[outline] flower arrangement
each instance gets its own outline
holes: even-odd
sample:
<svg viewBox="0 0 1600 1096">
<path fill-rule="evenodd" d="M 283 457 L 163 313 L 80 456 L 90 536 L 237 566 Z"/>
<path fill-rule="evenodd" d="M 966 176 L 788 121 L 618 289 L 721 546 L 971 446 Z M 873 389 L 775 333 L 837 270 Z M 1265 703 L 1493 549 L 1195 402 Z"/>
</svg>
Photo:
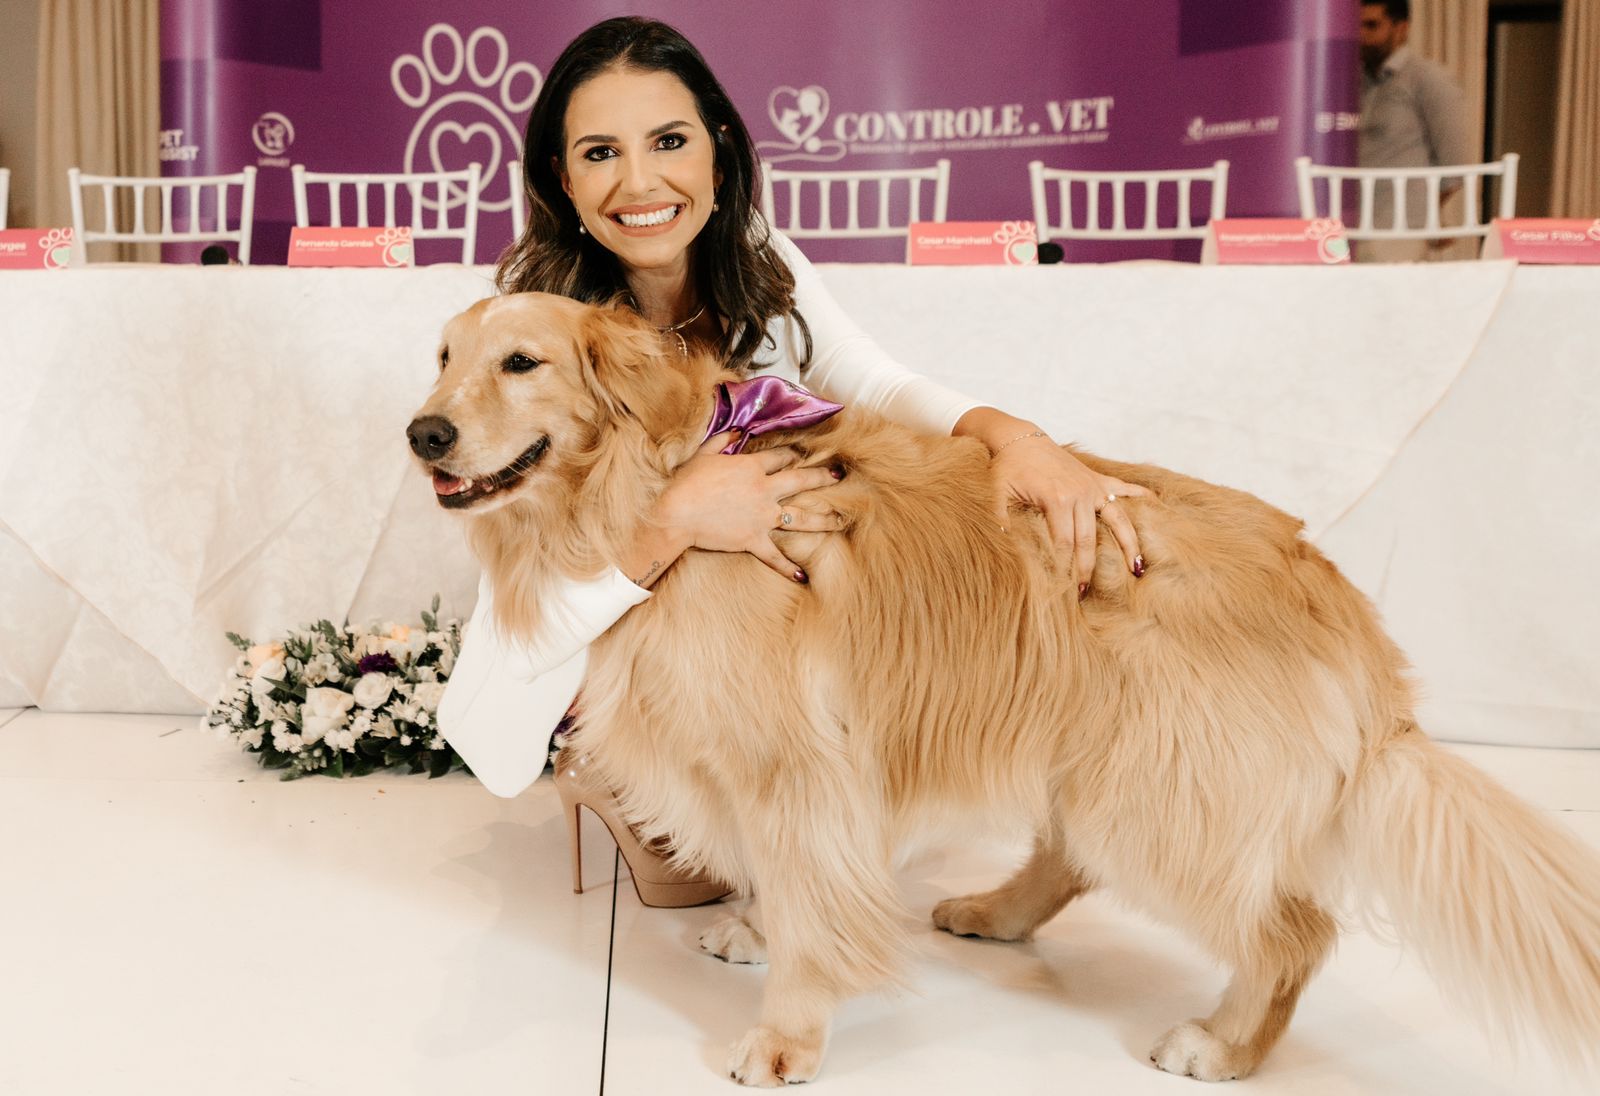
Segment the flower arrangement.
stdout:
<svg viewBox="0 0 1600 1096">
<path fill-rule="evenodd" d="M 417 627 L 389 623 L 340 628 L 325 620 L 294 630 L 280 641 L 260 644 L 230 632 L 227 638 L 241 650 L 206 718 L 207 725 L 237 737 L 242 749 L 257 754 L 265 768 L 283 768 L 285 781 L 314 773 L 338 777 L 363 774 L 403 763 L 413 773 L 427 771 L 432 778 L 466 766 L 437 731 L 436 712 L 461 644 L 461 623 L 437 621 L 438 596 Z"/>
</svg>

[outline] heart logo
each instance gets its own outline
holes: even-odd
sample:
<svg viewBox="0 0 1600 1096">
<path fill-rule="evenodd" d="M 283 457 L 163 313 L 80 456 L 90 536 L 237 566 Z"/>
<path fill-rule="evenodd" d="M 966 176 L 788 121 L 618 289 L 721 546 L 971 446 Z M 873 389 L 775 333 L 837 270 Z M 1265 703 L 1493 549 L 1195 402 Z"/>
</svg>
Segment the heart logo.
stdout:
<svg viewBox="0 0 1600 1096">
<path fill-rule="evenodd" d="M 475 162 L 481 164 L 480 182 L 493 181 L 499 177 L 503 147 L 500 135 L 489 123 L 474 122 L 466 126 L 447 120 L 438 122 L 429 133 L 429 152 L 434 171 L 459 170 L 445 165 L 451 163 L 463 166 Z M 464 201 L 464 191 L 457 185 L 451 183 L 451 207 Z M 473 155 L 470 146 L 481 139 L 487 143 L 487 156 Z M 425 208 L 435 208 L 437 203 L 433 198 L 424 197 L 423 204 Z M 447 152 L 443 146 L 447 138 L 450 142 Z"/>
<path fill-rule="evenodd" d="M 784 86 L 775 88 L 769 96 L 769 116 L 778 132 L 791 141 L 795 147 L 802 147 L 821 128 L 830 107 L 826 90 L 816 84 L 800 89 Z"/>
</svg>

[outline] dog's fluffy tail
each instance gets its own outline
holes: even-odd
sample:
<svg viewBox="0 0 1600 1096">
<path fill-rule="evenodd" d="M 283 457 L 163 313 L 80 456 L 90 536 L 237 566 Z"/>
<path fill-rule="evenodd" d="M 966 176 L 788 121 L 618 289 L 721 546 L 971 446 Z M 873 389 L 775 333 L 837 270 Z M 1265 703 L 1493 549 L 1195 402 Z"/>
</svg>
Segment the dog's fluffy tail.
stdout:
<svg viewBox="0 0 1600 1096">
<path fill-rule="evenodd" d="M 1354 789 L 1345 821 L 1350 866 L 1360 899 L 1381 898 L 1401 939 L 1415 948 L 1444 990 L 1514 1042 L 1530 1028 L 1570 1064 L 1593 1070 L 1600 1066 L 1600 857 L 1472 766 L 1445 752 L 1412 728 L 1380 747 Z"/>
</svg>

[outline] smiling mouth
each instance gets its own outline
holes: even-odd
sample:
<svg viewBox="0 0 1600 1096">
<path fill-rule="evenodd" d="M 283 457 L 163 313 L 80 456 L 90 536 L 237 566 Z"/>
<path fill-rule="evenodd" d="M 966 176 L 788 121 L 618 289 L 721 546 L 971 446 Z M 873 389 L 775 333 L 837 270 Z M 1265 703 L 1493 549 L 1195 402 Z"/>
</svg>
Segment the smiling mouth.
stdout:
<svg viewBox="0 0 1600 1096">
<path fill-rule="evenodd" d="M 659 228 L 672 223 L 680 216 L 685 207 L 679 203 L 656 211 L 642 214 L 626 213 L 618 213 L 610 215 L 613 220 L 624 228 L 639 229 Z"/>
<path fill-rule="evenodd" d="M 435 468 L 432 472 L 433 486 L 437 500 L 442 507 L 454 509 L 467 508 L 482 499 L 517 486 L 540 461 L 549 448 L 550 440 L 547 434 L 525 450 L 513 461 L 501 470 L 485 476 L 461 478 Z"/>
</svg>

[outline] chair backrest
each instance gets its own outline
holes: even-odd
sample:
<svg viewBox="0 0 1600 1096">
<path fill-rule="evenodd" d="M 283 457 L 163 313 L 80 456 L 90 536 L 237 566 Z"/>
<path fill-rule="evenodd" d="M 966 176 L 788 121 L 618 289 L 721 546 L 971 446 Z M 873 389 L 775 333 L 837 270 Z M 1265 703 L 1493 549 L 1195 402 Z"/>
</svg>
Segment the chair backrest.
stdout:
<svg viewBox="0 0 1600 1096">
<path fill-rule="evenodd" d="M 523 166 L 520 160 L 514 160 L 507 165 L 510 199 L 510 210 L 512 222 L 513 240 L 520 239 L 526 224 L 526 184 L 523 174 Z"/>
<path fill-rule="evenodd" d="M 88 262 L 88 245 L 98 242 L 135 243 L 236 242 L 238 262 L 247 266 L 250 260 L 256 168 L 252 166 L 230 175 L 155 177 L 85 175 L 79 168 L 69 168 L 69 188 L 75 235 L 74 262 Z M 86 224 L 84 190 L 98 186 L 102 192 L 103 228 L 91 231 Z M 117 193 L 130 192 L 133 212 L 132 229 L 118 229 Z M 148 194 L 159 193 L 159 227 L 151 228 L 147 222 Z M 239 190 L 238 218 L 229 229 L 230 194 L 235 187 Z M 183 205 L 186 217 L 174 212 L 174 205 Z"/>
<path fill-rule="evenodd" d="M 1210 168 L 1148 171 L 1083 171 L 1047 168 L 1040 160 L 1028 164 L 1034 219 L 1040 243 L 1050 239 L 1153 240 L 1205 238 L 1208 222 L 1226 217 L 1229 160 L 1218 160 Z M 1139 225 L 1128 225 L 1128 187 L 1142 188 L 1143 216 Z M 1161 224 L 1159 216 L 1163 191 L 1169 185 L 1176 193 L 1176 218 L 1172 224 Z M 1193 189 L 1197 183 L 1210 184 L 1210 194 L 1204 217 L 1197 220 Z M 1059 218 L 1049 216 L 1049 183 L 1057 183 Z M 1081 223 L 1074 215 L 1080 207 L 1073 198 L 1077 189 L 1083 190 Z M 1111 213 L 1109 225 L 1103 223 L 1102 211 L 1108 207 Z M 1102 190 L 1110 189 L 1109 205 L 1102 202 Z"/>
<path fill-rule="evenodd" d="M 308 191 L 313 183 L 327 186 L 330 226 L 341 228 L 344 224 L 341 202 L 342 187 L 350 186 L 355 196 L 356 227 L 370 227 L 368 190 L 380 186 L 383 194 L 382 227 L 409 224 L 414 239 L 459 238 L 462 242 L 462 263 L 474 262 L 482 166 L 473 162 L 468 168 L 454 172 L 400 173 L 344 173 L 312 172 L 299 163 L 291 167 L 296 223 L 299 228 L 310 226 Z M 396 195 L 403 191 L 408 199 L 405 219 L 400 219 Z M 460 225 L 451 227 L 449 213 L 458 208 L 463 211 Z M 433 225 L 426 224 L 425 212 L 433 211 Z M 434 186 L 434 195 L 429 197 L 425 188 Z"/>
<path fill-rule="evenodd" d="M 762 210 L 769 224 L 793 238 L 830 239 L 858 239 L 906 236 L 912 222 L 929 220 L 939 222 L 947 220 L 950 161 L 942 158 L 931 168 L 848 171 L 791 171 L 763 165 L 761 198 Z M 861 191 L 863 183 L 875 189 L 875 217 L 863 225 Z M 834 188 L 843 185 L 845 193 L 845 215 L 843 225 L 834 223 Z M 779 183 L 788 186 L 786 223 L 778 217 L 775 189 Z M 804 189 L 809 186 L 816 192 L 815 218 L 803 219 Z M 896 183 L 905 182 L 909 190 L 906 204 L 901 206 L 892 193 Z M 924 205 L 921 191 L 924 183 L 932 184 L 931 203 Z M 905 219 L 894 215 L 904 211 Z"/>
<path fill-rule="evenodd" d="M 0 230 L 6 229 L 8 223 L 7 218 L 10 169 L 0 168 Z"/>
<path fill-rule="evenodd" d="M 1515 216 L 1518 155 L 1513 153 L 1491 163 L 1402 169 L 1354 168 L 1317 165 L 1307 156 L 1295 160 L 1302 218 L 1312 219 L 1324 217 L 1345 221 L 1347 236 L 1352 239 L 1437 239 L 1487 236 L 1491 225 L 1481 212 L 1480 184 L 1487 178 L 1500 178 L 1497 216 L 1507 218 Z M 1458 179 L 1465 199 L 1461 225 L 1443 225 L 1441 221 L 1447 182 Z M 1353 224 L 1344 217 L 1345 191 L 1348 183 L 1358 188 L 1358 215 Z M 1316 182 L 1324 179 L 1326 204 L 1319 203 Z M 1420 205 L 1422 217 L 1415 216 Z"/>
</svg>

